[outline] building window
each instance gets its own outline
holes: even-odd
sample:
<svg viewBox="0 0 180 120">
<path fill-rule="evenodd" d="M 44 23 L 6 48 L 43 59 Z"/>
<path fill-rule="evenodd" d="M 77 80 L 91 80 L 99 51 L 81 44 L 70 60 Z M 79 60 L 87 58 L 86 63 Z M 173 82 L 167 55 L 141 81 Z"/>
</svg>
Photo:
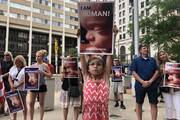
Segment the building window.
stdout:
<svg viewBox="0 0 180 120">
<path fill-rule="evenodd" d="M 141 11 L 141 16 L 144 16 L 144 11 Z"/>
<path fill-rule="evenodd" d="M 146 5 L 147 7 L 150 3 L 150 1 L 148 0 L 146 0 Z"/>
<path fill-rule="evenodd" d="M 119 21 L 119 25 L 121 25 L 121 18 Z"/>
<path fill-rule="evenodd" d="M 126 56 L 126 51 L 125 46 L 121 46 L 120 49 L 120 58 L 122 62 L 125 62 L 126 58 L 125 60 Z"/>
<path fill-rule="evenodd" d="M 123 3 L 122 6 L 122 8 L 125 8 L 125 3 Z"/>
<path fill-rule="evenodd" d="M 121 3 L 119 6 L 119 10 L 121 10 Z"/>
<path fill-rule="evenodd" d="M 145 34 L 145 30 L 144 27 L 141 31 L 142 34 Z"/>
<path fill-rule="evenodd" d="M 124 27 L 126 26 L 123 26 L 123 30 L 124 32 L 126 28 Z"/>
<path fill-rule="evenodd" d="M 132 8 L 130 6 L 129 10 L 129 13 L 132 13 Z"/>
<path fill-rule="evenodd" d="M 129 16 L 129 21 L 132 21 L 132 15 Z"/>
<path fill-rule="evenodd" d="M 122 39 L 122 35 L 119 35 L 119 39 Z"/>
<path fill-rule="evenodd" d="M 148 15 L 150 14 L 149 9 L 146 9 L 146 16 L 150 16 Z"/>
<path fill-rule="evenodd" d="M 126 37 L 126 34 L 123 34 L 123 39 L 127 38 Z"/>
<path fill-rule="evenodd" d="M 121 17 L 121 12 L 119 12 L 119 17 Z"/>
<path fill-rule="evenodd" d="M 119 27 L 119 32 L 122 32 L 122 27 Z"/>
<path fill-rule="evenodd" d="M 144 8 L 144 2 L 141 2 L 141 8 Z"/>
<path fill-rule="evenodd" d="M 125 18 L 123 18 L 123 24 L 125 24 Z"/>
<path fill-rule="evenodd" d="M 125 16 L 125 10 L 123 10 L 123 16 Z"/>
</svg>

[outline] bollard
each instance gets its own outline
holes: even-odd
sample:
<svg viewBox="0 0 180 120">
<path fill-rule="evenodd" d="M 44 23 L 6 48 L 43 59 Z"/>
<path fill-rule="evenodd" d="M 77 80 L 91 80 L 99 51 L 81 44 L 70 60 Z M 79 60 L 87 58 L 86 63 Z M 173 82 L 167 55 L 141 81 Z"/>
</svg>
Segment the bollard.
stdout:
<svg viewBox="0 0 180 120">
<path fill-rule="evenodd" d="M 49 111 L 54 110 L 54 104 L 55 90 L 55 78 L 53 77 L 51 78 L 46 79 L 47 85 L 47 91 L 45 99 L 45 111 Z"/>
</svg>

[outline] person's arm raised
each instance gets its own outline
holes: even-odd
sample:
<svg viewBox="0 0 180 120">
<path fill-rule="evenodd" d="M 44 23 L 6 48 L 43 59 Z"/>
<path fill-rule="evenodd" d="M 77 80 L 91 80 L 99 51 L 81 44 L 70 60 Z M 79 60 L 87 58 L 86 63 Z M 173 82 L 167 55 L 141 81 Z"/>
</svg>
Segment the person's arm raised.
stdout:
<svg viewBox="0 0 180 120">
<path fill-rule="evenodd" d="M 105 68 L 106 73 L 105 74 L 107 80 L 109 81 L 110 76 L 111 72 L 112 64 L 112 55 L 108 55 L 106 59 Z"/>
<path fill-rule="evenodd" d="M 86 76 L 87 74 L 87 65 L 85 57 L 85 55 L 80 55 L 81 67 L 83 76 Z"/>
</svg>

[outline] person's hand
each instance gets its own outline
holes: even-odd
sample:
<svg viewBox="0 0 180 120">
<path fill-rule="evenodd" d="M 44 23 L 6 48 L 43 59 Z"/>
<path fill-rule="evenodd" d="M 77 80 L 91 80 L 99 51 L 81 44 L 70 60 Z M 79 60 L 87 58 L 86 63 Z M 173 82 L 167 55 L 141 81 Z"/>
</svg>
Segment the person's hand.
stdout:
<svg viewBox="0 0 180 120">
<path fill-rule="evenodd" d="M 146 88 L 150 86 L 151 85 L 149 81 L 143 81 L 142 83 L 142 87 Z"/>
<path fill-rule="evenodd" d="M 39 68 L 37 72 L 41 74 L 45 73 L 44 72 L 44 71 L 40 69 Z"/>
<path fill-rule="evenodd" d="M 10 85 L 12 91 L 14 91 L 16 88 L 17 87 L 13 84 Z"/>
</svg>

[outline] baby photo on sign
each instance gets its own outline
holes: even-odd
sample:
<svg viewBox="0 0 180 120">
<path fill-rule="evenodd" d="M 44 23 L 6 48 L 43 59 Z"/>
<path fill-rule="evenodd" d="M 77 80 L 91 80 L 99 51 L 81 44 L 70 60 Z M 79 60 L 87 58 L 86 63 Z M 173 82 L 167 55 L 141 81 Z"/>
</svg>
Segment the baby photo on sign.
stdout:
<svg viewBox="0 0 180 120">
<path fill-rule="evenodd" d="M 80 49 L 78 50 L 80 54 L 97 54 L 102 53 L 108 55 L 112 55 L 113 53 L 113 48 L 114 44 L 113 37 L 113 32 L 112 30 L 113 28 L 114 2 L 79 2 L 78 5 L 79 16 L 80 26 L 80 42 L 79 40 Z"/>
<path fill-rule="evenodd" d="M 79 77 L 78 72 L 78 63 L 77 58 L 67 57 L 68 58 L 64 58 L 64 62 L 65 74 L 65 78 L 78 78 Z"/>
<path fill-rule="evenodd" d="M 180 90 L 180 63 L 175 63 L 167 62 L 165 65 L 165 74 L 166 72 L 164 79 L 164 86 L 172 87 L 175 88 L 179 88 Z"/>
<path fill-rule="evenodd" d="M 40 68 L 30 67 L 26 67 L 25 70 L 25 90 L 39 90 L 39 80 L 40 76 L 38 71 L 39 69 Z"/>
<path fill-rule="evenodd" d="M 25 109 L 24 108 L 21 97 L 19 91 L 15 90 L 16 91 L 7 92 L 5 97 L 6 99 L 10 114 L 11 113 L 16 113 L 21 111 Z"/>
<path fill-rule="evenodd" d="M 112 75 L 113 73 L 112 80 L 114 82 L 121 82 L 122 80 L 122 66 L 113 66 L 112 69 Z"/>
</svg>

